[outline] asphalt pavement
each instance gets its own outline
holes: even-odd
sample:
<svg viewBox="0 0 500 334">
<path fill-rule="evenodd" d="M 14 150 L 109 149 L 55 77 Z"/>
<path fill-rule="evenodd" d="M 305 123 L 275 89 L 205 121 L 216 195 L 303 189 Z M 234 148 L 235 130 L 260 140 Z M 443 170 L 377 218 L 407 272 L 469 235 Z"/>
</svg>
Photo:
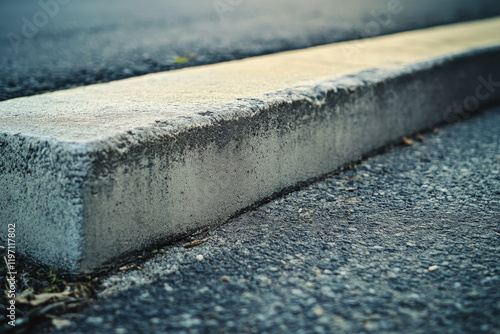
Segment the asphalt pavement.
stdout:
<svg viewBox="0 0 500 334">
<path fill-rule="evenodd" d="M 53 332 L 60 333 L 323 333 L 331 332 L 350 333 L 500 333 L 500 156 L 500 107 L 407 140 L 406 144 L 387 148 L 384 153 L 370 157 L 327 176 L 322 180 L 256 208 L 201 236 L 188 248 L 176 245 L 159 250 L 152 258 L 138 265 L 143 268 L 119 271 L 102 280 L 99 294 L 102 299 L 77 314 L 67 314 L 70 324 Z"/>
<path fill-rule="evenodd" d="M 36 1 L 4 1 L 0 6 L 0 100 L 62 89 L 184 67 L 218 62 L 341 41 L 493 16 L 500 15 L 500 2 L 488 0 L 423 0 L 419 1 L 405 0 L 318 0 L 302 1 L 278 0 L 274 1 L 254 0 L 202 0 L 180 1 L 148 0 L 141 1 L 123 0 L 40 0 Z"/>
</svg>

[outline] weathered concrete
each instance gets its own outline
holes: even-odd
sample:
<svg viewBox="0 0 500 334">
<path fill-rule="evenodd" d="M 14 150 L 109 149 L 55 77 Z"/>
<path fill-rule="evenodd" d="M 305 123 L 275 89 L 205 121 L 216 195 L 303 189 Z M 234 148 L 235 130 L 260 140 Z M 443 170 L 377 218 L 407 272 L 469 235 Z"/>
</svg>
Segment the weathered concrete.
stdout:
<svg viewBox="0 0 500 334">
<path fill-rule="evenodd" d="M 18 252 L 43 264 L 71 272 L 94 270 L 125 254 L 166 242 L 206 226 L 219 223 L 240 210 L 285 188 L 329 172 L 341 165 L 403 136 L 429 127 L 450 117 L 447 109 L 454 104 L 475 101 L 465 97 L 477 95 L 476 101 L 486 102 L 500 99 L 498 87 L 476 89 L 481 83 L 478 77 L 500 79 L 500 18 L 377 38 L 362 42 L 356 41 L 220 64 L 153 75 L 37 96 L 0 102 L 0 200 L 1 238 L 5 240 L 7 224 L 16 223 Z"/>
</svg>

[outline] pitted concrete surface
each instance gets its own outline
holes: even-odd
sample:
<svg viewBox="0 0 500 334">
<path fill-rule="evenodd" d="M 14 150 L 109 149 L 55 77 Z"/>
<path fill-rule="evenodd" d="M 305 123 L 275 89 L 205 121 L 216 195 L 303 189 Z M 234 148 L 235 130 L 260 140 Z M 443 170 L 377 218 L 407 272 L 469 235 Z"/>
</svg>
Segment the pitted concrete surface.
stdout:
<svg viewBox="0 0 500 334">
<path fill-rule="evenodd" d="M 470 100 L 485 103 L 499 98 L 496 80 L 499 75 L 500 19 L 493 19 L 382 37 L 359 44 L 352 42 L 192 69 L 187 69 L 25 98 L 0 102 L 1 143 L 2 159 L 0 185 L 7 195 L 0 198 L 2 228 L 16 222 L 20 251 L 40 263 L 70 272 L 94 270 L 124 255 L 159 245 L 206 227 L 219 224 L 243 209 L 298 183 L 323 175 L 348 162 L 401 137 L 426 128 L 447 119 L 450 106 Z"/>
<path fill-rule="evenodd" d="M 500 15 L 500 3 L 489 0 L 422 0 L 418 1 L 404 0 L 317 0 L 301 1 L 295 0 L 253 1 L 203 0 L 180 1 L 146 0 L 139 2 L 131 0 L 109 0 L 105 2 L 98 0 L 35 0 L 31 1 L 4 1 L 0 9 L 0 100 L 66 88 L 76 85 L 84 85 L 184 67 L 218 62 L 329 43 L 409 30 Z"/>
<path fill-rule="evenodd" d="M 424 133 L 424 142 L 415 141 L 411 147 L 397 146 L 348 169 L 334 173 L 302 190 L 282 197 L 232 220 L 208 234 L 206 243 L 187 249 L 181 246 L 163 248 L 151 260 L 138 264 L 144 269 L 118 272 L 103 280 L 100 295 L 104 298 L 79 314 L 64 315 L 72 324 L 54 333 L 125 333 L 144 332 L 167 333 L 413 333 L 500 333 L 500 327 L 500 153 L 500 109 L 496 108 L 469 119 L 440 128 L 438 133 Z"/>
</svg>

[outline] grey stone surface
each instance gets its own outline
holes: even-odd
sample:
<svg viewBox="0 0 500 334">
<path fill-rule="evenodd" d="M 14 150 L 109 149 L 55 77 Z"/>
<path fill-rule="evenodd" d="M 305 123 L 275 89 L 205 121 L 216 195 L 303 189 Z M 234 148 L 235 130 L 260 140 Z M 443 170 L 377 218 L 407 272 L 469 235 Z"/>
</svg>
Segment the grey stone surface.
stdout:
<svg viewBox="0 0 500 334">
<path fill-rule="evenodd" d="M 118 258 L 136 251 L 154 247 L 206 227 L 219 224 L 238 212 L 289 187 L 327 173 L 342 165 L 403 136 L 429 127 L 444 120 L 448 107 L 477 93 L 478 78 L 499 77 L 499 49 L 494 46 L 470 48 L 458 33 L 461 51 L 412 62 L 416 50 L 399 54 L 404 65 L 389 63 L 365 67 L 370 69 L 315 82 L 289 88 L 276 89 L 268 93 L 240 98 L 230 87 L 226 87 L 228 96 L 196 90 L 214 85 L 211 80 L 226 69 L 244 68 L 250 64 L 265 66 L 272 57 L 169 73 L 27 98 L 10 100 L 0 103 L 1 133 L 0 187 L 5 195 L 0 198 L 1 229 L 4 233 L 8 223 L 16 223 L 18 249 L 21 254 L 47 266 L 53 266 L 62 271 L 81 272 L 98 269 Z M 164 84 L 168 81 L 185 88 L 193 87 L 198 100 L 188 102 L 182 92 L 174 96 L 175 100 L 156 92 L 149 94 L 146 88 L 177 89 Z M 498 23 L 494 21 L 450 29 L 473 30 L 480 26 L 488 32 L 473 40 L 489 39 L 490 27 Z M 398 40 L 411 41 L 411 35 L 390 37 L 375 43 L 380 50 L 390 54 L 386 45 Z M 482 103 L 498 100 L 500 92 L 494 89 Z M 428 38 L 444 30 L 431 30 L 420 37 L 428 43 Z M 199 81 L 181 81 L 208 72 L 207 76 Z M 272 72 L 259 79 L 264 85 L 272 76 Z M 275 83 L 276 87 L 290 83 L 286 80 Z M 221 76 L 221 82 L 235 75 Z M 244 91 L 246 83 L 236 88 Z M 373 57 L 381 62 L 385 56 Z M 423 48 L 423 53 L 433 51 Z"/>
</svg>

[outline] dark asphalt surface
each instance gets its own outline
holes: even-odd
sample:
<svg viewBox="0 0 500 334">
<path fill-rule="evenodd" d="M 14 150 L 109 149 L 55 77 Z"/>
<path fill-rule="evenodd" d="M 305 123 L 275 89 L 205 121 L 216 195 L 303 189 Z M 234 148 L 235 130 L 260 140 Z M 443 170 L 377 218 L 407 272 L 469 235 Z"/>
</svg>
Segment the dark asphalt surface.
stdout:
<svg viewBox="0 0 500 334">
<path fill-rule="evenodd" d="M 101 296 L 110 295 L 78 314 L 66 315 L 72 325 L 54 332 L 85 333 L 315 333 L 335 332 L 356 333 L 500 333 L 500 107 L 440 129 L 439 133 L 426 133 L 423 142 L 415 140 L 412 146 L 396 146 L 379 155 L 367 159 L 349 169 L 341 170 L 308 187 L 278 199 L 249 212 L 210 232 L 205 243 L 189 249 L 178 246 L 166 247 L 142 265 L 143 269 L 115 273 L 102 282 Z"/>
<path fill-rule="evenodd" d="M 346 40 L 492 16 L 500 14 L 500 2 L 489 0 L 419 0 L 400 0 L 400 5 L 394 6 L 394 0 L 311 0 L 307 1 L 287 0 L 198 0 L 182 1 L 148 0 L 139 1 L 127 0 L 35 0 L 29 1 L 3 1 L 0 5 L 0 100 L 82 85 L 119 79 L 147 73 L 216 62 Z M 388 5 L 394 14 L 387 12 Z"/>
</svg>

